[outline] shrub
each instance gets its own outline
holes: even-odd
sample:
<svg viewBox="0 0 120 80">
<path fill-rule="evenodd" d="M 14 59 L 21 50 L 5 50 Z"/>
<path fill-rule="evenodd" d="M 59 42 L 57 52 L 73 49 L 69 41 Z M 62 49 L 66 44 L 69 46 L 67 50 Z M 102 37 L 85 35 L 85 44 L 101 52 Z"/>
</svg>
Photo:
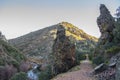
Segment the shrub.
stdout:
<svg viewBox="0 0 120 80">
<path fill-rule="evenodd" d="M 12 64 L 16 67 L 18 67 L 20 62 L 23 60 L 25 60 L 25 56 L 22 54 L 15 48 L 8 43 L 4 41 L 0 40 L 0 46 L 1 44 L 4 51 L 4 54 L 6 55 L 2 55 L 0 59 L 0 65 L 4 65 L 8 63 L 11 64 Z"/>
<path fill-rule="evenodd" d="M 17 69 L 11 65 L 6 65 L 5 68 L 5 74 L 7 77 L 7 79 L 11 78 L 16 72 L 17 74 Z"/>
<path fill-rule="evenodd" d="M 23 72 L 18 72 L 20 73 L 16 73 L 10 80 L 28 80 L 27 75 L 27 74 Z"/>
<path fill-rule="evenodd" d="M 2 65 L 0 68 L 0 80 L 9 80 L 16 72 L 17 74 L 17 69 L 15 68 L 11 65 L 7 65 L 3 67 Z"/>
<path fill-rule="evenodd" d="M 19 70 L 23 72 L 27 72 L 29 69 L 30 68 L 29 63 L 25 62 L 22 62 L 20 65 Z"/>
<path fill-rule="evenodd" d="M 1 57 L 0 58 L 0 65 L 5 65 L 4 59 Z"/>
<path fill-rule="evenodd" d="M 89 60 L 91 60 L 92 61 L 94 57 L 94 54 L 93 53 L 89 53 L 88 56 L 89 56 Z"/>
<path fill-rule="evenodd" d="M 116 22 L 115 26 L 116 26 L 113 32 L 114 38 L 114 42 L 116 43 L 120 43 L 120 17 Z"/>
<path fill-rule="evenodd" d="M 51 67 L 49 65 L 45 71 L 41 71 L 41 73 L 39 75 L 39 80 L 50 80 L 51 79 L 53 75 L 51 69 Z"/>
<path fill-rule="evenodd" d="M 106 54 L 110 56 L 109 57 L 113 56 L 114 55 L 120 51 L 120 47 L 118 46 L 114 46 L 106 50 Z"/>
<path fill-rule="evenodd" d="M 0 80 L 5 80 L 6 79 L 5 70 L 4 72 L 4 67 L 2 66 L 0 66 Z"/>
<path fill-rule="evenodd" d="M 78 51 L 76 51 L 76 60 L 77 64 L 79 64 L 81 60 L 85 60 L 86 58 L 85 53 L 81 53 Z"/>
<path fill-rule="evenodd" d="M 18 69 L 19 67 L 19 62 L 15 61 L 17 60 L 13 60 L 9 63 L 11 64 Z"/>
<path fill-rule="evenodd" d="M 7 43 L 3 41 L 1 41 L 3 46 L 4 46 L 5 50 L 7 54 L 15 59 L 19 62 L 20 62 L 25 59 L 24 55 L 20 53 L 17 49 Z"/>
<path fill-rule="evenodd" d="M 96 57 L 92 60 L 94 62 L 92 63 L 98 65 L 105 62 L 104 56 L 100 56 L 100 55 Z"/>
</svg>

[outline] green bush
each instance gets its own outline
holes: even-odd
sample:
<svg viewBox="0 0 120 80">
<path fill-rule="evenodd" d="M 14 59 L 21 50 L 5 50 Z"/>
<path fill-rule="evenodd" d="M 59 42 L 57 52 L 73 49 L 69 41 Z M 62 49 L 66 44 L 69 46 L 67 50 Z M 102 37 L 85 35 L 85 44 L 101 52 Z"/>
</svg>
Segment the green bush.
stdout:
<svg viewBox="0 0 120 80">
<path fill-rule="evenodd" d="M 113 53 L 114 54 L 120 51 L 120 47 L 118 46 L 114 46 L 106 50 L 107 53 Z"/>
<path fill-rule="evenodd" d="M 15 48 L 8 43 L 4 41 L 0 40 L 0 45 L 2 45 L 2 49 L 3 48 L 6 55 L 2 55 L 0 59 L 0 65 L 3 65 L 7 63 L 10 64 L 12 64 L 16 67 L 18 67 L 20 62 L 23 60 L 25 60 L 25 56 L 22 54 Z"/>
<path fill-rule="evenodd" d="M 89 53 L 88 56 L 89 56 L 89 60 L 91 60 L 92 61 L 94 57 L 94 54 L 93 53 Z"/>
<path fill-rule="evenodd" d="M 104 56 L 101 55 L 100 57 L 100 55 L 96 57 L 92 60 L 93 64 L 99 65 L 100 64 L 105 62 L 105 60 Z"/>
<path fill-rule="evenodd" d="M 5 62 L 3 58 L 1 56 L 0 58 L 0 65 L 5 65 Z"/>
<path fill-rule="evenodd" d="M 20 63 L 15 60 L 13 60 L 10 62 L 14 67 L 19 68 Z"/>
<path fill-rule="evenodd" d="M 120 52 L 120 47 L 118 46 L 114 46 L 110 48 L 105 51 L 107 55 L 112 56 L 119 52 Z"/>
<path fill-rule="evenodd" d="M 9 45 L 4 45 L 5 48 L 8 53 L 8 55 L 14 57 L 17 61 L 21 61 L 25 59 L 23 55 L 24 54 L 21 54 L 18 50 L 13 47 Z"/>
<path fill-rule="evenodd" d="M 10 80 L 28 80 L 27 75 L 27 74 L 23 72 L 18 72 L 20 73 L 16 73 Z"/>
<path fill-rule="evenodd" d="M 41 73 L 39 75 L 39 80 L 50 80 L 51 79 L 53 75 L 51 69 L 51 67 L 49 65 L 45 71 L 41 71 Z"/>
<path fill-rule="evenodd" d="M 42 71 L 39 76 L 39 80 L 49 80 L 48 74 L 49 75 L 47 72 L 44 72 Z"/>
<path fill-rule="evenodd" d="M 120 43 L 120 17 L 116 22 L 114 31 L 113 32 L 114 38 L 114 42 L 118 44 Z"/>
<path fill-rule="evenodd" d="M 76 60 L 77 64 L 79 64 L 81 60 L 85 60 L 86 58 L 85 54 L 86 55 L 85 53 L 81 53 L 78 51 L 76 51 Z"/>
</svg>

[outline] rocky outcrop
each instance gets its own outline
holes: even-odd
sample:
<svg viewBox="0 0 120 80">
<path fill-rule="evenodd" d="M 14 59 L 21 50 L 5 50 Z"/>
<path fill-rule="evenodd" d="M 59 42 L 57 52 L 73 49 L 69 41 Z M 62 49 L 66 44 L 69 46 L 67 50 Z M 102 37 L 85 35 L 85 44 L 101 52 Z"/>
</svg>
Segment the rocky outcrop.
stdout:
<svg viewBox="0 0 120 80">
<path fill-rule="evenodd" d="M 112 35 L 113 30 L 115 27 L 114 23 L 115 23 L 114 19 L 111 15 L 109 11 L 104 4 L 101 4 L 100 7 L 100 15 L 97 19 L 97 23 L 101 33 L 101 36 L 99 40 L 99 44 L 104 45 L 107 41 L 110 42 L 113 40 L 113 33 Z"/>
<path fill-rule="evenodd" d="M 108 69 L 104 71 L 99 74 L 98 74 L 97 78 L 98 76 L 98 80 L 120 80 L 120 69 L 119 71 L 120 65 L 120 53 L 117 53 L 120 51 L 119 38 L 119 33 L 118 35 L 119 31 L 119 15 L 116 21 L 114 19 L 111 15 L 107 8 L 106 9 L 105 5 L 101 4 L 100 9 L 100 15 L 97 20 L 97 23 L 101 33 L 101 36 L 98 42 L 98 44 L 95 50 L 95 57 L 97 56 L 103 58 L 104 62 L 109 62 Z"/>
<path fill-rule="evenodd" d="M 3 33 L 0 31 L 0 40 L 2 40 L 6 42 L 7 42 L 7 40 L 5 36 L 1 34 Z"/>
<path fill-rule="evenodd" d="M 54 66 L 54 69 L 55 73 L 54 71 L 55 74 L 60 73 L 66 71 L 75 65 L 75 45 L 74 44 L 70 42 L 69 38 L 65 36 L 65 30 L 63 26 L 62 25 L 58 25 L 60 26 L 56 28 L 58 28 L 57 35 L 57 36 L 54 43 L 53 48 L 53 58 L 54 64 L 53 62 Z"/>
<path fill-rule="evenodd" d="M 95 58 L 97 56 L 99 56 L 103 58 L 101 61 L 102 63 L 103 61 L 102 60 L 110 58 L 111 56 L 107 54 L 107 49 L 111 47 L 112 42 L 114 41 L 114 37 L 113 33 L 115 26 L 115 21 L 113 17 L 112 16 L 109 11 L 104 4 L 101 4 L 100 7 L 100 15 L 97 19 L 97 23 L 100 30 L 101 34 L 100 38 L 99 38 L 97 46 L 96 46 L 94 54 L 95 54 Z"/>
</svg>

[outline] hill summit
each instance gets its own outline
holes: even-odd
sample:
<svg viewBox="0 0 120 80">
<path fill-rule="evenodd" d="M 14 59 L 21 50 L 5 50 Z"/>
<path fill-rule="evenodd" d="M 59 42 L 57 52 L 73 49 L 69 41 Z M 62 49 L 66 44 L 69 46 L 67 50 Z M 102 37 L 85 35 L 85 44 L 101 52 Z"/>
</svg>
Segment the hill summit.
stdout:
<svg viewBox="0 0 120 80">
<path fill-rule="evenodd" d="M 66 32 L 66 36 L 71 36 L 77 40 L 84 40 L 89 39 L 90 40 L 97 41 L 98 39 L 97 38 L 86 33 L 81 29 L 80 29 L 72 24 L 67 22 L 63 22 L 59 23 L 61 25 L 65 28 Z"/>
</svg>

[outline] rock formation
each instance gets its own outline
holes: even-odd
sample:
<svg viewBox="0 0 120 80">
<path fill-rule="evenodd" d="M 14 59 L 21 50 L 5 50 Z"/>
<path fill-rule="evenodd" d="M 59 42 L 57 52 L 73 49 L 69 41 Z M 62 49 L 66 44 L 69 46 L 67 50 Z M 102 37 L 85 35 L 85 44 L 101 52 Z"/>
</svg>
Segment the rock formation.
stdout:
<svg viewBox="0 0 120 80">
<path fill-rule="evenodd" d="M 58 28 L 57 26 L 58 29 L 57 34 L 57 36 L 54 43 L 53 48 L 53 58 L 55 70 L 55 74 L 60 73 L 66 71 L 75 65 L 75 45 L 74 44 L 70 42 L 69 38 L 65 36 L 65 30 L 63 26 L 61 24 Z"/>
<path fill-rule="evenodd" d="M 0 39 L 6 42 L 7 42 L 7 40 L 5 36 L 1 34 L 3 33 L 0 31 Z"/>
<path fill-rule="evenodd" d="M 107 46 L 111 47 L 108 45 L 111 44 L 113 42 L 114 38 L 113 33 L 115 26 L 115 21 L 113 17 L 112 16 L 109 11 L 104 4 L 101 4 L 100 7 L 100 15 L 97 19 L 97 23 L 100 31 L 101 33 L 101 35 L 98 41 L 98 44 L 97 45 L 94 54 L 95 52 L 95 56 L 98 55 L 96 56 L 101 56 L 102 54 L 102 58 L 104 58 L 108 56 L 109 55 L 105 55 L 105 49 L 109 47 Z"/>
<path fill-rule="evenodd" d="M 100 36 L 99 44 L 100 44 L 104 45 L 107 41 L 110 42 L 111 42 L 113 38 L 113 33 L 112 35 L 113 30 L 115 27 L 114 22 L 115 24 L 114 18 L 113 18 L 108 10 L 104 4 L 101 4 L 100 7 L 100 15 L 97 19 L 97 23 L 101 33 L 101 38 Z"/>
<path fill-rule="evenodd" d="M 96 46 L 95 53 L 95 58 L 99 57 L 104 58 L 101 60 L 104 60 L 102 61 L 106 63 L 107 62 L 109 63 L 108 67 L 109 65 L 108 69 L 102 72 L 97 76 L 98 78 L 98 80 L 115 80 L 120 80 L 120 69 L 119 71 L 120 67 L 120 52 L 119 54 L 120 50 L 120 46 L 119 43 L 120 45 L 119 40 L 120 42 L 119 38 L 120 40 L 119 35 L 120 30 L 119 27 L 120 27 L 119 22 L 119 16 L 115 22 L 115 20 L 111 15 L 107 8 L 106 8 L 104 4 L 101 4 L 100 9 L 100 15 L 97 20 L 97 23 L 101 33 L 101 36 L 98 42 L 98 45 Z M 115 75 L 116 75 L 116 79 L 115 79 Z M 99 59 L 98 60 L 99 62 Z"/>
</svg>

